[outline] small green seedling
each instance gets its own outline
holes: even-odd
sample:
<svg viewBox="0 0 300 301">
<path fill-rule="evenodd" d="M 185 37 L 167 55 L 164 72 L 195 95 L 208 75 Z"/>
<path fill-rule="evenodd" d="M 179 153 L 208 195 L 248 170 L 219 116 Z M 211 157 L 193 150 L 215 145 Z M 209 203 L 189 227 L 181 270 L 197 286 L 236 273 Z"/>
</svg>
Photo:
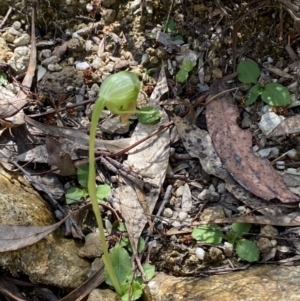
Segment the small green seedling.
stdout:
<svg viewBox="0 0 300 301">
<path fill-rule="evenodd" d="M 120 243 L 115 246 L 110 252 L 109 254 L 113 267 L 116 272 L 116 276 L 120 285 L 122 291 L 122 295 L 121 299 L 125 301 L 130 300 L 136 300 L 141 297 L 144 286 L 143 279 L 140 277 L 135 276 L 133 271 L 132 266 L 131 258 L 128 252 L 132 253 L 132 249 L 128 237 L 123 236 L 121 239 Z M 145 274 L 149 280 L 153 278 L 155 271 L 155 267 L 149 264 L 143 264 L 142 266 Z M 144 249 L 145 245 L 145 241 L 140 237 L 137 248 L 138 254 Z M 107 269 L 105 269 L 105 278 L 107 284 L 112 285 L 112 282 L 108 273 Z M 127 232 L 126 227 L 124 223 L 119 223 L 118 230 L 122 232 Z M 130 299 L 127 298 L 130 296 Z"/>
<path fill-rule="evenodd" d="M 182 65 L 179 71 L 176 75 L 176 81 L 180 83 L 182 83 L 186 81 L 188 77 L 190 70 L 191 72 L 196 65 L 196 61 L 193 61 L 193 62 L 186 58 L 185 58 L 182 63 Z"/>
<path fill-rule="evenodd" d="M 77 177 L 78 181 L 81 186 L 80 188 L 78 187 L 72 187 L 67 190 L 66 195 L 66 202 L 67 204 L 71 204 L 79 201 L 85 198 L 89 195 L 87 187 L 88 181 L 88 177 L 89 165 L 84 165 L 77 168 Z M 110 193 L 111 190 L 109 185 L 103 184 L 105 185 L 98 185 L 96 188 L 97 198 L 98 202 L 102 201 L 103 199 L 108 197 Z"/>
<path fill-rule="evenodd" d="M 6 83 L 7 77 L 5 72 L 0 70 L 0 85 L 2 85 Z"/>
<path fill-rule="evenodd" d="M 109 282 L 115 289 L 119 296 L 124 296 L 126 291 L 129 295 L 130 293 L 129 289 L 139 285 L 137 284 L 124 287 L 124 279 L 127 279 L 132 267 L 128 262 L 124 268 L 125 272 L 124 271 L 125 276 L 119 274 L 120 267 L 123 263 L 123 257 L 125 258 L 127 255 L 122 257 L 118 253 L 120 248 L 124 250 L 121 246 L 117 247 L 116 255 L 112 252 L 109 254 L 105 237 L 103 223 L 98 204 L 95 175 L 95 140 L 98 122 L 98 121 L 105 106 L 108 109 L 114 114 L 121 115 L 121 122 L 127 122 L 132 113 L 157 116 L 157 110 L 155 107 L 148 111 L 140 111 L 136 110 L 137 100 L 140 88 L 140 82 L 137 76 L 131 72 L 123 71 L 107 77 L 101 85 L 99 93 L 99 97 L 96 102 L 92 115 L 90 131 L 89 154 L 89 164 L 88 185 L 88 189 L 98 226 L 101 243 L 103 250 L 103 261 L 104 261 L 107 278 Z M 114 267 L 116 263 L 120 266 Z M 119 257 L 120 261 L 116 261 Z"/>
<path fill-rule="evenodd" d="M 177 34 L 175 29 L 176 25 L 174 20 L 173 18 L 169 18 L 168 21 L 166 19 L 163 23 L 163 28 L 164 28 L 166 33 L 170 35 L 173 41 L 178 40 L 183 40 L 183 37 L 181 35 Z"/>
<path fill-rule="evenodd" d="M 213 225 L 206 225 L 198 227 L 193 230 L 192 235 L 194 239 L 203 241 L 207 243 L 216 245 L 221 243 L 223 239 L 226 240 L 235 246 L 235 250 L 238 256 L 242 259 L 249 262 L 253 262 L 258 261 L 259 257 L 259 250 L 256 244 L 252 241 L 243 238 L 243 236 L 249 232 L 252 224 L 240 223 L 233 223 L 230 232 L 224 235 L 219 226 Z"/>
<path fill-rule="evenodd" d="M 238 77 L 239 81 L 245 84 L 254 84 L 250 89 L 247 95 L 247 99 L 245 105 L 248 106 L 253 104 L 257 99 L 260 95 L 263 102 L 271 106 L 286 106 L 290 104 L 291 100 L 290 94 L 287 88 L 280 84 L 276 83 L 269 83 L 263 86 L 258 83 L 258 79 L 260 75 L 260 70 L 257 64 L 249 60 L 244 60 L 246 61 L 241 61 L 238 65 L 237 69 Z"/>
</svg>

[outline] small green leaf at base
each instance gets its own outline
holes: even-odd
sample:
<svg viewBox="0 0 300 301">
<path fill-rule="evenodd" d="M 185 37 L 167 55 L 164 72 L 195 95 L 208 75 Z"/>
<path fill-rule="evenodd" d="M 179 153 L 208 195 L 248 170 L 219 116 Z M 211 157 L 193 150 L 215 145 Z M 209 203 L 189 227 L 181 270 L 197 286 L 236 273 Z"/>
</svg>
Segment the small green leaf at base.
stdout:
<svg viewBox="0 0 300 301">
<path fill-rule="evenodd" d="M 155 122 L 159 120 L 160 119 L 159 110 L 155 107 L 149 106 L 145 106 L 147 107 L 142 107 L 137 115 L 138 115 L 138 121 L 144 124 L 150 124 Z M 149 112 L 147 113 L 142 113 L 144 112 Z"/>
<path fill-rule="evenodd" d="M 186 70 L 182 69 L 180 69 L 178 73 L 176 75 L 176 81 L 180 83 L 182 83 L 186 81 L 188 77 L 188 72 Z"/>
<path fill-rule="evenodd" d="M 129 282 L 121 286 L 122 290 L 124 293 L 121 298 L 122 300 L 123 301 L 133 300 L 132 301 L 139 299 L 141 296 L 143 291 L 144 285 L 141 284 L 137 281 L 136 281 L 131 282 L 133 283 Z"/>
<path fill-rule="evenodd" d="M 149 280 L 150 280 L 154 277 L 155 273 L 155 266 L 145 263 L 147 264 L 143 264 L 142 266 L 145 273 L 148 279 Z"/>
<path fill-rule="evenodd" d="M 67 204 L 71 204 L 80 201 L 84 196 L 85 198 L 88 194 L 88 193 L 86 189 L 81 189 L 76 187 L 72 187 L 68 189 L 65 195 L 66 197 L 66 202 Z"/>
<path fill-rule="evenodd" d="M 288 89 L 280 84 L 276 83 L 270 83 L 266 85 L 261 94 L 261 97 L 264 102 L 271 106 L 286 106 L 290 104 L 291 102 L 291 98 Z"/>
<path fill-rule="evenodd" d="M 101 202 L 103 199 L 108 197 L 111 191 L 111 189 L 109 185 L 105 184 L 103 185 L 101 185 L 97 186 L 97 188 L 96 193 L 98 202 Z"/>
<path fill-rule="evenodd" d="M 253 104 L 257 99 L 261 93 L 261 89 L 259 85 L 257 84 L 253 86 L 252 86 L 247 95 L 247 99 L 245 103 L 246 106 L 249 106 Z"/>
<path fill-rule="evenodd" d="M 194 229 L 192 233 L 192 237 L 197 240 L 201 240 L 202 241 L 211 244 L 219 244 L 221 243 L 223 238 L 223 234 L 219 227 L 218 227 L 214 225 L 203 225 L 205 226 L 201 226 Z"/>
<path fill-rule="evenodd" d="M 133 276 L 132 265 L 130 257 L 128 253 L 122 246 L 118 244 L 113 248 L 111 250 L 109 254 L 109 257 L 112 263 L 113 268 L 115 272 L 118 282 L 121 286 L 125 285 L 128 280 L 132 279 Z M 113 285 L 106 268 L 105 269 L 105 280 L 107 284 L 112 286 Z"/>
<path fill-rule="evenodd" d="M 238 241 L 236 245 L 236 252 L 239 257 L 244 260 L 249 262 L 253 262 L 258 261 L 259 257 L 259 250 L 257 246 L 254 242 L 244 239 L 239 241 Z"/>
<path fill-rule="evenodd" d="M 5 84 L 7 77 L 5 72 L 1 71 L 0 72 L 0 85 L 1 85 Z"/>
<path fill-rule="evenodd" d="M 249 60 L 244 60 L 246 61 L 241 61 L 238 65 L 237 70 L 238 76 L 238 80 L 243 83 L 245 84 L 249 84 L 254 83 L 255 85 L 260 74 L 260 70 L 257 64 Z"/>
<path fill-rule="evenodd" d="M 82 187 L 87 188 L 88 178 L 89 165 L 88 164 L 84 164 L 86 165 L 79 166 L 77 170 L 77 175 L 78 181 Z"/>
<path fill-rule="evenodd" d="M 250 231 L 252 225 L 247 223 L 233 223 L 231 227 L 231 229 L 234 233 L 239 235 L 239 237 L 241 237 L 246 234 Z"/>
</svg>

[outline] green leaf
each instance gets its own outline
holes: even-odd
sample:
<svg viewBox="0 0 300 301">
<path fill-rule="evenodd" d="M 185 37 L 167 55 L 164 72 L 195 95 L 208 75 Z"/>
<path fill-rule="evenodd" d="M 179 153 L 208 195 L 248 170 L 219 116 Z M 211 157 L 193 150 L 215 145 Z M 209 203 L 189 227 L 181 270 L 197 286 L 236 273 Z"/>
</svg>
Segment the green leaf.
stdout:
<svg viewBox="0 0 300 301">
<path fill-rule="evenodd" d="M 130 282 L 125 284 L 121 286 L 123 293 L 124 291 L 124 295 L 121 296 L 122 301 L 135 300 L 139 299 L 141 296 L 143 291 L 144 285 L 139 283 L 138 281 L 133 281 L 132 283 Z"/>
<path fill-rule="evenodd" d="M 171 18 L 169 18 L 168 22 L 166 21 L 163 22 L 163 27 L 167 30 L 165 31 L 169 34 L 173 32 L 175 28 L 175 23 L 173 19 Z"/>
<path fill-rule="evenodd" d="M 142 265 L 142 266 L 145 273 L 148 279 L 149 280 L 150 280 L 154 277 L 155 273 L 155 266 L 150 264 L 146 264 L 148 263 Z"/>
<path fill-rule="evenodd" d="M 7 77 L 5 72 L 1 71 L 0 72 L 0 85 L 1 85 L 5 84 Z"/>
<path fill-rule="evenodd" d="M 85 189 L 81 189 L 76 187 L 72 187 L 68 189 L 65 195 L 66 197 L 66 202 L 67 204 L 71 204 L 80 201 L 83 197 L 87 196 L 87 191 Z"/>
<path fill-rule="evenodd" d="M 249 60 L 244 60 L 246 61 L 241 61 L 238 65 L 237 70 L 238 76 L 238 80 L 243 83 L 246 84 L 256 83 L 258 78 L 260 74 L 260 70 L 257 64 Z"/>
<path fill-rule="evenodd" d="M 291 98 L 288 89 L 280 84 L 276 83 L 270 83 L 265 86 L 265 87 L 261 94 L 262 100 L 266 103 L 272 106 L 286 106 L 290 104 L 291 102 Z"/>
<path fill-rule="evenodd" d="M 88 178 L 89 165 L 87 164 L 85 165 L 79 166 L 77 170 L 77 175 L 78 181 L 82 187 L 87 188 Z"/>
<path fill-rule="evenodd" d="M 155 107 L 147 106 L 146 107 L 142 107 L 137 114 L 138 116 L 138 121 L 144 124 L 150 124 L 159 120 L 160 118 L 159 114 L 159 110 Z M 142 112 L 149 112 L 148 114 L 144 113 Z"/>
<path fill-rule="evenodd" d="M 137 248 L 138 253 L 140 253 L 144 250 L 145 246 L 145 241 L 141 236 L 138 241 Z"/>
<path fill-rule="evenodd" d="M 257 246 L 254 242 L 244 239 L 239 241 L 238 241 L 236 245 L 236 252 L 239 257 L 244 260 L 249 262 L 253 262 L 258 261 L 259 257 L 259 250 Z"/>
<path fill-rule="evenodd" d="M 176 81 L 180 83 L 182 83 L 186 81 L 188 77 L 188 72 L 183 69 L 180 69 L 178 73 L 176 75 Z"/>
<path fill-rule="evenodd" d="M 126 232 L 127 230 L 125 223 L 121 222 L 120 221 L 118 228 L 118 230 L 122 232 Z"/>
<path fill-rule="evenodd" d="M 238 235 L 242 236 L 246 234 L 250 231 L 252 225 L 247 223 L 233 223 L 231 229 L 231 230 L 237 234 L 240 234 Z"/>
<path fill-rule="evenodd" d="M 117 244 L 115 247 L 110 250 L 109 257 L 112 263 L 112 265 L 116 275 L 116 277 L 120 285 L 123 286 L 128 280 L 132 279 L 133 275 L 132 265 L 130 257 L 128 253 L 121 245 Z M 112 286 L 113 285 L 106 268 L 105 269 L 105 280 L 107 284 Z"/>
<path fill-rule="evenodd" d="M 105 184 L 103 185 L 98 185 L 96 190 L 97 198 L 98 202 L 101 202 L 103 199 L 108 197 L 111 191 L 111 189 L 109 185 Z"/>
<path fill-rule="evenodd" d="M 262 91 L 261 87 L 257 84 L 253 86 L 252 86 L 247 95 L 247 99 L 245 103 L 246 106 L 249 106 L 253 104 L 257 99 L 261 93 Z"/>
<path fill-rule="evenodd" d="M 219 227 L 218 227 L 214 225 L 203 225 L 205 226 L 201 226 L 194 229 L 192 233 L 192 237 L 197 240 L 200 240 L 210 244 L 219 244 L 221 243 L 223 238 L 223 234 Z"/>
<path fill-rule="evenodd" d="M 119 244 L 123 247 L 127 247 L 130 246 L 129 238 L 127 237 L 121 237 Z"/>
<path fill-rule="evenodd" d="M 180 68 L 188 72 L 191 71 L 196 64 L 196 62 L 192 63 L 191 61 L 187 60 L 183 60 L 182 67 Z"/>
<path fill-rule="evenodd" d="M 179 40 L 184 41 L 183 37 L 181 35 L 177 34 L 171 37 L 173 41 Z"/>
</svg>

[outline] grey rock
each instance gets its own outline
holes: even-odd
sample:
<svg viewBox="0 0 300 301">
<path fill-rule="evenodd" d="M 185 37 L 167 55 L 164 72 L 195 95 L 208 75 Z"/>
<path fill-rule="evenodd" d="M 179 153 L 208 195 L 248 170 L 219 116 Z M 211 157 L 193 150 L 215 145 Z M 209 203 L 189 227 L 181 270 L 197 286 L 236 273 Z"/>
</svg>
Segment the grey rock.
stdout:
<svg viewBox="0 0 300 301">
<path fill-rule="evenodd" d="M 299 267 L 293 266 L 260 265 L 249 268 L 248 270 L 207 277 L 176 277 L 160 273 L 157 274 L 154 279 L 149 282 L 144 292 L 144 301 L 180 301 L 184 300 L 189 301 L 195 300 L 212 301 L 244 301 L 248 300 L 263 301 L 267 300 L 270 301 L 300 300 L 300 289 L 299 285 L 300 277 Z"/>
<path fill-rule="evenodd" d="M 25 33 L 23 34 L 19 37 L 15 39 L 13 43 L 14 43 L 15 46 L 21 46 L 28 45 L 30 42 L 30 38 L 29 34 Z"/>
<path fill-rule="evenodd" d="M 172 209 L 168 208 L 165 208 L 163 211 L 163 216 L 169 218 L 171 218 L 173 216 L 173 212 Z"/>
<path fill-rule="evenodd" d="M 200 216 L 200 220 L 204 221 L 215 220 L 213 219 L 224 218 L 225 216 L 225 214 L 223 208 L 217 206 L 215 207 L 211 207 L 204 209 Z"/>
<path fill-rule="evenodd" d="M 21 28 L 21 22 L 17 21 L 15 21 L 12 25 L 12 27 L 16 30 L 20 30 Z"/>
<path fill-rule="evenodd" d="M 19 250 L 0 253 L 0 267 L 15 273 L 21 272 L 29 276 L 32 281 L 67 289 L 77 287 L 86 280 L 91 266 L 89 262 L 79 257 L 77 253 L 82 244 L 81 242 L 63 238 L 60 229 L 57 230 L 35 244 L 26 247 Z M 45 226 L 53 224 L 56 222 L 46 203 L 39 195 L 23 178 L 23 176 L 15 172 L 11 174 L 0 168 L 0 208 L 1 212 L 0 219 L 0 224 Z"/>
<path fill-rule="evenodd" d="M 54 72 L 58 72 L 62 70 L 62 66 L 56 63 L 57 64 L 49 64 L 48 66 L 48 70 Z"/>
<path fill-rule="evenodd" d="M 8 33 L 14 36 L 21 36 L 21 33 L 17 30 L 15 28 L 11 27 L 10 29 L 9 27 Z"/>
<path fill-rule="evenodd" d="M 44 60 L 43 59 L 42 65 L 47 66 L 50 64 L 55 64 L 59 62 L 60 60 L 60 58 L 56 56 L 51 56 L 47 58 Z"/>
<path fill-rule="evenodd" d="M 86 240 L 84 246 L 78 251 L 78 255 L 81 257 L 90 258 L 100 258 L 102 255 L 103 254 L 102 247 L 100 240 L 99 233 L 91 233 L 86 236 Z"/>
<path fill-rule="evenodd" d="M 87 300 L 88 301 L 121 301 L 121 299 L 116 293 L 111 290 L 107 289 L 94 289 L 90 294 Z"/>
</svg>

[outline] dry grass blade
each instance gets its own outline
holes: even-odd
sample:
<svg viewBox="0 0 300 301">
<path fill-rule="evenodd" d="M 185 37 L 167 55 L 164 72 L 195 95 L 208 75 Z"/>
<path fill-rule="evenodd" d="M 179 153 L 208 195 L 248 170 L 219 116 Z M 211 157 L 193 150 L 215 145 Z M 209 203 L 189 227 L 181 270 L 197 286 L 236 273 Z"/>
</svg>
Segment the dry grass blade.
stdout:
<svg viewBox="0 0 300 301">
<path fill-rule="evenodd" d="M 266 159 L 258 158 L 252 151 L 252 136 L 250 132 L 240 129 L 236 122 L 239 115 L 238 109 L 231 95 L 227 93 L 220 96 L 214 101 L 208 104 L 206 108 L 206 117 L 209 132 L 216 150 L 224 165 L 228 171 L 240 185 L 252 193 L 266 200 L 277 198 L 283 202 L 287 203 L 300 201 L 300 197 L 293 194 L 285 185 L 282 178 L 273 168 L 270 162 Z M 211 90 L 210 99 L 224 90 L 225 90 L 221 81 L 213 83 Z"/>
</svg>

